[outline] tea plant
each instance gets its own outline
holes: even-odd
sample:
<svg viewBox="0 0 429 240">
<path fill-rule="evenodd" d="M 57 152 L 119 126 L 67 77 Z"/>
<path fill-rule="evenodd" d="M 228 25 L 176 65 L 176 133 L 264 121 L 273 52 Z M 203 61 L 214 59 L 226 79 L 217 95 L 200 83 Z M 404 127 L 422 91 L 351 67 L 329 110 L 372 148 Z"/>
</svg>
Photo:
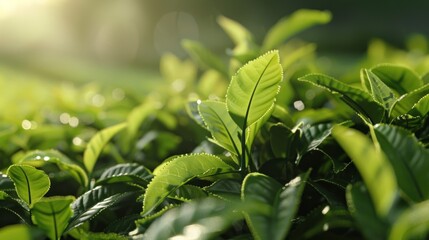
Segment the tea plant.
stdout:
<svg viewBox="0 0 429 240">
<path fill-rule="evenodd" d="M 229 64 L 199 43 L 187 40 L 182 43 L 194 62 L 180 59 L 170 54 L 163 57 L 160 66 L 165 82 L 154 92 L 138 104 L 129 99 L 125 105 L 134 107 L 127 113 L 122 113 L 106 122 L 111 124 L 92 123 L 75 129 L 83 146 L 77 150 L 70 146 L 59 148 L 47 137 L 47 147 L 40 143 L 29 145 L 31 139 L 45 139 L 23 134 L 13 127 L 6 126 L 0 133 L 2 154 L 7 158 L 0 177 L 0 239 L 287 239 L 408 239 L 425 239 L 427 235 L 429 190 L 427 186 L 429 166 L 428 138 L 429 86 L 426 77 L 398 64 L 379 64 L 374 67 L 364 67 L 357 75 L 361 83 L 352 85 L 315 72 L 315 45 L 289 40 L 291 36 L 310 26 L 329 22 L 330 13 L 312 10 L 301 10 L 281 20 L 269 31 L 261 44 L 257 44 L 249 31 L 238 23 L 224 16 L 217 20 L 236 45 L 229 52 Z M 7 138 L 19 133 L 18 139 L 8 143 Z M 199 76 L 197 66 L 202 69 Z"/>
</svg>

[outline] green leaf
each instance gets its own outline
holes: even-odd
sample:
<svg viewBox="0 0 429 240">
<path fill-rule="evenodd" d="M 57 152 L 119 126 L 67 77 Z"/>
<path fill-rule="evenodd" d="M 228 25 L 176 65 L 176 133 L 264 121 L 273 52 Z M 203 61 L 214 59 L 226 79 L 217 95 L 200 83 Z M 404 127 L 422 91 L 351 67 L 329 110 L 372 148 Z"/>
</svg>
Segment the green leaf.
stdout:
<svg viewBox="0 0 429 240">
<path fill-rule="evenodd" d="M 31 166 L 23 165 L 13 165 L 8 168 L 7 173 L 9 177 L 14 183 L 16 191 L 21 200 L 22 200 L 31 208 L 47 193 L 50 187 L 50 180 L 47 174 L 41 170 L 39 170 Z"/>
<path fill-rule="evenodd" d="M 346 193 L 346 197 L 349 210 L 356 222 L 359 229 L 367 239 L 371 239 L 375 240 L 382 239 L 386 239 L 387 231 L 388 227 L 387 223 L 382 220 L 378 217 L 370 197 L 368 191 L 363 184 L 359 183 L 352 185 L 348 185 Z"/>
<path fill-rule="evenodd" d="M 72 211 L 70 205 L 75 198 L 72 196 L 68 196 L 64 197 L 56 197 L 44 198 L 35 204 L 32 210 L 32 217 L 33 221 L 38 227 L 42 229 L 46 232 L 48 237 L 52 240 L 56 240 L 61 238 L 63 232 L 67 226 L 69 220 L 72 215 Z"/>
<path fill-rule="evenodd" d="M 241 185 L 242 187 L 241 181 L 239 181 L 231 179 L 221 179 L 208 186 L 203 189 L 209 192 L 213 195 L 221 198 L 222 199 L 228 199 L 230 200 L 239 198 L 241 193 Z"/>
<path fill-rule="evenodd" d="M 258 48 L 254 42 L 252 34 L 243 26 L 237 22 L 224 16 L 220 16 L 217 20 L 218 23 L 232 40 L 236 46 L 234 48 L 232 51 L 233 56 L 238 59 L 243 63 L 256 57 L 258 53 Z"/>
<path fill-rule="evenodd" d="M 124 141 L 123 146 L 124 144 L 123 149 L 128 150 L 135 140 L 137 134 L 140 127 L 145 120 L 152 114 L 153 114 L 156 108 L 157 103 L 154 100 L 148 99 L 146 101 L 142 103 L 138 106 L 133 108 L 127 117 L 126 141 Z"/>
<path fill-rule="evenodd" d="M 37 150 L 26 153 L 20 160 L 20 163 L 32 165 L 37 167 L 37 165 L 42 165 L 46 163 L 52 163 L 57 165 L 59 169 L 68 173 L 74 178 L 83 186 L 87 186 L 88 182 L 88 178 L 85 171 L 78 165 L 74 163 L 66 156 L 60 152 L 56 150 L 50 149 L 52 150 L 43 150 L 45 151 Z"/>
<path fill-rule="evenodd" d="M 283 186 L 275 180 L 268 176 L 258 173 L 250 173 L 245 178 L 243 182 L 242 194 L 242 198 L 245 202 L 252 201 L 260 203 L 265 209 L 257 213 L 245 213 L 247 222 L 252 234 L 255 239 L 280 240 L 285 238 L 291 226 L 294 217 L 298 209 L 302 194 L 308 174 L 308 173 L 299 176 L 284 186 Z"/>
<path fill-rule="evenodd" d="M 69 224 L 66 229 L 65 232 L 69 231 L 92 219 L 101 212 L 115 204 L 117 202 L 127 197 L 129 194 L 134 192 L 136 188 L 128 185 L 120 184 L 112 184 L 105 186 L 98 186 L 86 192 L 77 198 L 72 204 L 73 215 L 70 220 Z"/>
<path fill-rule="evenodd" d="M 371 95 L 361 90 L 347 85 L 331 77 L 321 74 L 309 74 L 297 79 L 299 80 L 308 82 L 325 89 L 331 92 L 331 93 L 339 95 L 340 99 L 356 111 L 358 115 L 368 122 L 376 123 L 380 122 L 383 118 L 384 114 L 384 108 L 379 104 L 372 99 Z"/>
<path fill-rule="evenodd" d="M 427 84 L 415 90 L 404 95 L 397 100 L 394 104 L 389 114 L 391 118 L 394 118 L 407 113 L 418 103 L 418 101 L 424 97 L 429 94 L 429 84 Z"/>
<path fill-rule="evenodd" d="M 234 171 L 234 168 L 227 164 L 221 159 L 213 155 L 205 154 L 194 154 L 192 155 L 185 155 L 177 157 L 163 165 L 161 169 L 155 170 L 156 174 L 148 186 L 144 197 L 143 214 L 147 214 L 153 210 L 171 193 L 181 186 L 185 184 L 192 179 L 220 174 Z"/>
<path fill-rule="evenodd" d="M 100 131 L 92 137 L 87 146 L 84 153 L 83 160 L 85 166 L 87 170 L 91 173 L 94 167 L 98 157 L 102 149 L 107 142 L 115 135 L 122 130 L 127 126 L 126 123 L 121 123 L 104 129 Z"/>
<path fill-rule="evenodd" d="M 292 130 L 282 125 L 277 124 L 270 127 L 270 135 L 271 149 L 277 158 L 285 158 L 287 157 L 295 160 L 298 149 L 295 148 L 295 143 L 300 136 L 300 134 L 292 131 Z"/>
<path fill-rule="evenodd" d="M 399 187 L 412 201 L 417 202 L 429 199 L 429 188 L 426 186 L 429 181 L 429 160 L 429 151 L 422 145 L 419 142 L 414 135 L 403 128 L 381 124 L 374 127 L 375 136 L 381 148 L 387 157 L 395 172 L 395 173 Z"/>
<path fill-rule="evenodd" d="M 0 228 L 0 239 L 4 239 L 5 240 L 10 239 L 29 240 L 42 239 L 44 238 L 43 233 L 44 232 L 40 232 L 40 230 L 33 228 L 28 225 L 22 224 L 17 224 L 15 225 L 11 225 Z"/>
<path fill-rule="evenodd" d="M 375 206 L 377 214 L 381 216 L 386 216 L 392 206 L 397 194 L 397 186 L 394 171 L 392 167 L 381 150 L 370 141 L 368 137 L 358 131 L 341 126 L 336 126 L 332 131 L 333 136 L 353 161 L 361 175 L 368 189 Z"/>
<path fill-rule="evenodd" d="M 226 108 L 226 104 L 222 102 L 208 101 L 202 101 L 198 106 L 199 111 L 202 118 L 207 127 L 216 143 L 231 153 L 237 156 L 241 156 L 241 144 L 239 136 L 241 133 L 240 129 L 230 116 Z"/>
<path fill-rule="evenodd" d="M 408 208 L 397 218 L 392 227 L 389 236 L 388 240 L 420 239 L 427 239 L 427 235 L 425 238 L 425 234 L 429 232 L 429 200 L 416 204 Z"/>
<path fill-rule="evenodd" d="M 206 127 L 207 127 L 202 118 L 200 114 L 199 108 L 199 104 L 201 100 L 197 101 L 190 101 L 186 106 L 186 110 L 189 116 L 199 125 L 203 128 L 206 129 Z"/>
<path fill-rule="evenodd" d="M 212 69 L 216 70 L 221 73 L 225 76 L 228 76 L 228 71 L 226 66 L 220 58 L 215 55 L 215 54 L 198 42 L 190 40 L 183 40 L 182 45 L 184 48 L 195 62 L 205 69 Z"/>
<path fill-rule="evenodd" d="M 368 79 L 371 91 L 371 93 L 375 101 L 376 101 L 383 106 L 387 110 L 389 110 L 397 99 L 395 95 L 391 89 L 379 79 L 377 75 L 376 75 L 370 71 L 366 70 L 363 71 L 366 73 L 367 77 L 366 79 Z"/>
<path fill-rule="evenodd" d="M 381 81 L 382 81 L 399 95 L 403 95 L 408 93 L 422 86 L 423 82 L 419 76 L 413 71 L 403 66 L 391 64 L 382 64 L 374 67 L 370 69 L 371 72 L 378 76 Z"/>
<path fill-rule="evenodd" d="M 239 69 L 236 75 L 232 77 L 232 79 L 227 91 L 226 101 L 228 110 L 232 118 L 242 130 L 256 122 L 266 114 L 271 109 L 279 90 L 279 83 L 281 82 L 283 75 L 283 71 L 281 66 L 279 63 L 279 56 L 278 51 L 271 51 L 246 64 L 246 65 Z"/>
<path fill-rule="evenodd" d="M 423 97 L 414 105 L 413 110 L 419 112 L 417 113 L 421 116 L 426 116 L 429 112 L 429 94 L 428 94 Z"/>
<path fill-rule="evenodd" d="M 242 216 L 238 211 L 248 209 L 252 206 L 251 205 L 238 202 L 232 203 L 216 199 L 208 198 L 201 201 L 195 201 L 183 205 L 177 208 L 168 211 L 154 222 L 150 226 L 144 235 L 144 239 L 158 240 L 165 239 L 197 239 L 201 240 L 210 239 L 214 239 L 234 222 L 242 218 Z M 142 238 L 134 238 L 138 240 Z"/>
<path fill-rule="evenodd" d="M 128 182 L 142 186 L 146 186 L 151 178 L 153 177 L 150 170 L 141 165 L 134 163 L 125 163 L 121 164 L 117 164 L 103 171 L 96 184 L 97 185 L 124 182 Z"/>
<path fill-rule="evenodd" d="M 329 123 L 322 123 L 318 124 L 312 125 L 307 125 L 302 128 L 302 139 L 296 147 L 298 147 L 299 151 L 298 160 L 299 161 L 304 154 L 310 151 L 314 150 L 325 141 L 325 139 L 331 135 L 331 132 L 333 128 L 333 125 Z"/>
<path fill-rule="evenodd" d="M 282 19 L 278 22 L 269 30 L 264 39 L 262 47 L 263 51 L 270 50 L 277 47 L 283 42 L 295 34 L 315 25 L 320 24 L 324 24 L 328 23 L 331 19 L 331 13 L 327 11 L 323 11 L 306 9 L 302 9 L 295 12 L 291 15 Z"/>
<path fill-rule="evenodd" d="M 170 198 L 175 199 L 186 202 L 197 199 L 200 199 L 208 196 L 208 194 L 206 191 L 199 187 L 191 185 L 183 185 L 175 190 L 175 191 L 168 196 Z"/>
</svg>

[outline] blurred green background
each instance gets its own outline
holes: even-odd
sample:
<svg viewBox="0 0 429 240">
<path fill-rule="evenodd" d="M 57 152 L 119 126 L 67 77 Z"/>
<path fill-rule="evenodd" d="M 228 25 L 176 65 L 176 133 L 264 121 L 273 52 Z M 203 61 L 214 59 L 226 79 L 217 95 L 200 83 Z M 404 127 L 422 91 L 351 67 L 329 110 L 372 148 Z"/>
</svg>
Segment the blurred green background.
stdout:
<svg viewBox="0 0 429 240">
<path fill-rule="evenodd" d="M 111 78 L 119 75 L 104 72 L 103 67 L 121 69 L 130 74 L 132 79 L 140 69 L 157 70 L 159 58 L 164 53 L 171 52 L 184 58 L 185 54 L 180 44 L 181 39 L 188 38 L 200 41 L 214 51 L 223 53 L 231 44 L 216 22 L 216 16 L 224 15 L 241 23 L 252 31 L 259 40 L 276 21 L 298 9 L 303 8 L 330 10 L 333 15 L 333 21 L 329 24 L 315 28 L 300 35 L 304 39 L 318 44 L 319 53 L 328 52 L 334 54 L 348 54 L 352 55 L 364 53 L 370 40 L 374 38 L 379 38 L 399 47 L 405 44 L 405 38 L 414 33 L 429 34 L 429 30 L 426 25 L 428 18 L 429 1 L 376 1 L 364 0 L 358 1 L 336 0 L 299 1 L 285 0 L 248 1 L 240 0 L 160 0 L 154 1 L 142 0 L 0 0 L 0 57 L 1 63 L 46 74 L 79 80 L 86 78 Z"/>
</svg>

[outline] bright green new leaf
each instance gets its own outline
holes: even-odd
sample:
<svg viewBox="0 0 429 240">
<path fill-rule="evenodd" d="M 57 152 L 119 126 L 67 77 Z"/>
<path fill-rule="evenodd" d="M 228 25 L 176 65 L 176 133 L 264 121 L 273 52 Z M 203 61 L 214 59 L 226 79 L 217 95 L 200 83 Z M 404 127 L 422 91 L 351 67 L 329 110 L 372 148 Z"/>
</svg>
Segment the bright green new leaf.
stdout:
<svg viewBox="0 0 429 240">
<path fill-rule="evenodd" d="M 127 127 L 126 131 L 127 135 L 126 134 L 127 139 L 123 144 L 123 148 L 127 150 L 129 149 L 132 144 L 133 140 L 134 142 L 139 129 L 142 124 L 150 115 L 154 113 L 156 105 L 155 101 L 151 100 L 152 99 L 147 99 L 146 101 L 142 103 L 138 106 L 132 109 L 132 110 L 127 117 Z"/>
<path fill-rule="evenodd" d="M 375 207 L 377 214 L 381 216 L 385 216 L 388 214 L 397 195 L 397 185 L 394 171 L 392 167 L 381 150 L 368 139 L 368 137 L 356 130 L 337 125 L 332 131 L 333 137 L 337 140 L 340 145 L 350 157 L 360 173 L 367 187 Z"/>
<path fill-rule="evenodd" d="M 308 28 L 318 24 L 324 24 L 328 23 L 331 19 L 331 13 L 327 11 L 323 11 L 306 9 L 302 9 L 295 12 L 291 15 L 282 19 L 271 28 L 264 39 L 262 47 L 263 51 L 271 50 L 271 49 L 275 48 L 283 42 L 295 34 Z"/>
<path fill-rule="evenodd" d="M 27 165 L 12 165 L 7 169 L 7 174 L 14 183 L 16 191 L 21 200 L 22 200 L 31 208 L 47 193 L 50 187 L 50 180 L 47 174 L 43 171 Z"/>
<path fill-rule="evenodd" d="M 411 132 L 399 127 L 381 124 L 374 127 L 375 136 L 381 148 L 390 162 L 394 170 L 400 188 L 412 201 L 417 202 L 429 199 L 429 188 L 426 186 L 429 181 L 429 151 L 422 145 L 419 142 Z"/>
<path fill-rule="evenodd" d="M 429 231 L 429 200 L 416 204 L 404 210 L 394 223 L 391 229 L 388 240 L 396 240 L 419 239 L 427 239 L 427 235 L 426 235 Z"/>
<path fill-rule="evenodd" d="M 418 101 L 424 97 L 429 94 L 429 84 L 427 84 L 415 90 L 404 95 L 397 100 L 394 104 L 389 114 L 391 118 L 394 118 L 407 113 L 418 103 Z"/>
<path fill-rule="evenodd" d="M 43 232 L 35 228 L 33 228 L 28 225 L 22 224 L 18 224 L 14 225 L 11 225 L 0 228 L 0 239 L 9 240 L 13 239 L 20 240 L 26 240 L 43 239 Z"/>
<path fill-rule="evenodd" d="M 115 135 L 126 127 L 128 125 L 125 123 L 121 123 L 104 129 L 100 131 L 92 137 L 87 146 L 84 153 L 83 160 L 85 166 L 88 172 L 92 172 L 98 157 L 105 144 Z"/>
<path fill-rule="evenodd" d="M 117 164 L 103 171 L 96 184 L 97 185 L 124 182 L 128 182 L 142 186 L 146 186 L 152 177 L 150 170 L 141 165 L 134 163 L 124 163 L 122 164 Z"/>
<path fill-rule="evenodd" d="M 33 221 L 37 226 L 45 231 L 48 237 L 52 240 L 59 240 L 61 237 L 63 232 L 67 226 L 69 220 L 72 215 L 72 211 L 70 205 L 75 198 L 72 196 L 67 196 L 65 197 L 56 197 L 44 198 L 35 204 L 32 210 L 32 217 Z"/>
<path fill-rule="evenodd" d="M 279 63 L 279 56 L 278 51 L 271 51 L 246 64 L 246 65 L 239 69 L 236 75 L 232 77 L 232 79 L 227 91 L 226 101 L 228 110 L 232 118 L 242 130 L 256 122 L 266 114 L 272 107 L 279 89 L 279 83 L 281 82 L 283 75 L 283 71 L 281 66 Z"/>
<path fill-rule="evenodd" d="M 363 71 L 366 73 L 367 78 L 366 78 L 369 82 L 371 93 L 375 101 L 376 101 L 383 106 L 388 111 L 397 99 L 394 93 L 384 82 L 379 79 L 379 77 L 370 71 L 366 70 Z"/>
<path fill-rule="evenodd" d="M 400 96 L 408 93 L 416 89 L 422 87 L 423 83 L 422 79 L 413 71 L 403 66 L 391 64 L 380 64 L 370 69 L 370 71 L 376 75 L 382 81 L 389 87 L 393 90 Z"/>
<path fill-rule="evenodd" d="M 241 210 L 252 210 L 252 205 L 254 209 L 255 204 L 244 204 L 238 201 L 233 203 L 211 198 L 200 201 L 194 201 L 168 211 L 151 224 L 144 235 L 144 239 L 158 240 L 171 239 L 197 239 L 201 240 L 210 239 L 214 239 L 218 236 L 234 222 L 242 218 L 242 215 L 238 212 Z M 142 238 L 133 238 L 137 240 Z"/>
<path fill-rule="evenodd" d="M 335 94 L 338 94 L 341 100 L 343 101 L 356 111 L 358 115 L 362 117 L 365 121 L 369 122 L 376 123 L 380 122 L 383 118 L 385 112 L 384 107 L 379 104 L 373 100 L 372 96 L 366 92 L 359 89 L 347 85 L 331 77 L 321 74 L 309 74 L 297 79 L 299 80 L 308 82 L 325 89 Z"/>
<path fill-rule="evenodd" d="M 228 71 L 226 66 L 221 59 L 208 49 L 204 47 L 201 43 L 191 40 L 183 40 L 182 45 L 184 48 L 195 62 L 196 62 L 202 67 L 206 69 L 212 69 L 216 70 L 221 73 L 225 76 L 228 76 Z"/>
<path fill-rule="evenodd" d="M 348 208 L 351 214 L 355 220 L 359 228 L 367 239 L 376 240 L 382 239 L 386 239 L 388 224 L 382 220 L 378 217 L 368 191 L 362 183 L 358 183 L 356 184 L 347 186 L 346 195 L 347 202 Z"/>
<path fill-rule="evenodd" d="M 226 163 L 221 159 L 213 155 L 205 154 L 193 154 L 191 155 L 186 155 L 180 156 L 164 164 L 161 169 L 155 170 L 156 174 L 148 186 L 144 197 L 143 214 L 149 213 L 156 207 L 171 193 L 181 186 L 185 184 L 193 178 L 211 176 L 234 171 L 234 168 Z"/>
<path fill-rule="evenodd" d="M 218 23 L 232 40 L 236 46 L 234 48 L 232 51 L 233 56 L 238 59 L 243 63 L 247 61 L 252 59 L 257 56 L 259 49 L 254 42 L 252 34 L 244 27 L 239 23 L 233 20 L 223 16 L 219 16 L 217 20 Z"/>
<path fill-rule="evenodd" d="M 121 184 L 112 184 L 104 186 L 98 186 L 86 192 L 77 198 L 72 204 L 73 215 L 70 219 L 69 223 L 65 231 L 66 233 L 72 229 L 77 227 L 90 220 L 96 216 L 101 212 L 115 204 L 117 202 L 128 197 L 128 196 L 136 191 L 136 187 L 133 187 L 129 185 Z"/>
<path fill-rule="evenodd" d="M 239 136 L 241 133 L 240 129 L 231 117 L 227 111 L 226 104 L 222 102 L 208 101 L 202 101 L 198 106 L 199 112 L 203 120 L 207 127 L 216 143 L 231 153 L 237 156 L 241 156 L 241 144 Z"/>
<path fill-rule="evenodd" d="M 258 173 L 250 173 L 245 178 L 243 182 L 242 193 L 242 197 L 243 201 L 260 203 L 263 208 L 260 212 L 249 213 L 245 212 L 246 220 L 254 238 L 264 240 L 281 240 L 285 238 L 292 223 L 292 221 L 298 209 L 302 194 L 308 174 L 309 173 L 303 174 L 292 180 L 285 186 L 283 186 L 275 180 L 268 176 Z"/>
<path fill-rule="evenodd" d="M 32 151 L 26 154 L 20 159 L 20 163 L 36 166 L 41 165 L 48 163 L 52 163 L 57 165 L 59 169 L 68 173 L 74 178 L 83 186 L 87 186 L 88 182 L 88 178 L 85 171 L 78 165 L 74 163 L 66 156 L 60 152 L 56 150 L 50 149 L 52 150 L 47 150 L 43 151 L 39 150 Z"/>
</svg>

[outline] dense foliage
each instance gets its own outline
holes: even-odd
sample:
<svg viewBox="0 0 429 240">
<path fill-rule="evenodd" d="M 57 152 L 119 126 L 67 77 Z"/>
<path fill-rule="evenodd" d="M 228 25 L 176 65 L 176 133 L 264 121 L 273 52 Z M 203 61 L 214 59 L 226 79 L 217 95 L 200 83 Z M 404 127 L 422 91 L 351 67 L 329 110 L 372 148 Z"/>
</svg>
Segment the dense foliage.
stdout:
<svg viewBox="0 0 429 240">
<path fill-rule="evenodd" d="M 312 10 L 300 10 L 280 21 L 269 30 L 262 43 L 258 44 L 252 34 L 240 24 L 226 17 L 219 17 L 218 22 L 234 43 L 234 48 L 228 50 L 228 63 L 198 42 L 186 40 L 182 44 L 193 60 L 181 60 L 170 54 L 163 57 L 160 63 L 160 71 L 165 80 L 142 97 L 134 95 L 120 89 L 99 88 L 92 85 L 59 87 L 47 83 L 39 88 L 56 99 L 48 104 L 43 96 L 23 113 L 3 118 L 0 128 L 0 152 L 2 159 L 0 167 L 0 239 L 277 239 L 425 239 L 429 224 L 428 204 L 429 160 L 428 141 L 429 83 L 427 57 L 419 45 L 412 45 L 413 55 L 408 52 L 390 48 L 379 40 L 371 44 L 367 59 L 340 80 L 318 72 L 325 70 L 318 63 L 314 44 L 292 39 L 295 34 L 312 26 L 329 22 L 330 13 Z"/>
</svg>

